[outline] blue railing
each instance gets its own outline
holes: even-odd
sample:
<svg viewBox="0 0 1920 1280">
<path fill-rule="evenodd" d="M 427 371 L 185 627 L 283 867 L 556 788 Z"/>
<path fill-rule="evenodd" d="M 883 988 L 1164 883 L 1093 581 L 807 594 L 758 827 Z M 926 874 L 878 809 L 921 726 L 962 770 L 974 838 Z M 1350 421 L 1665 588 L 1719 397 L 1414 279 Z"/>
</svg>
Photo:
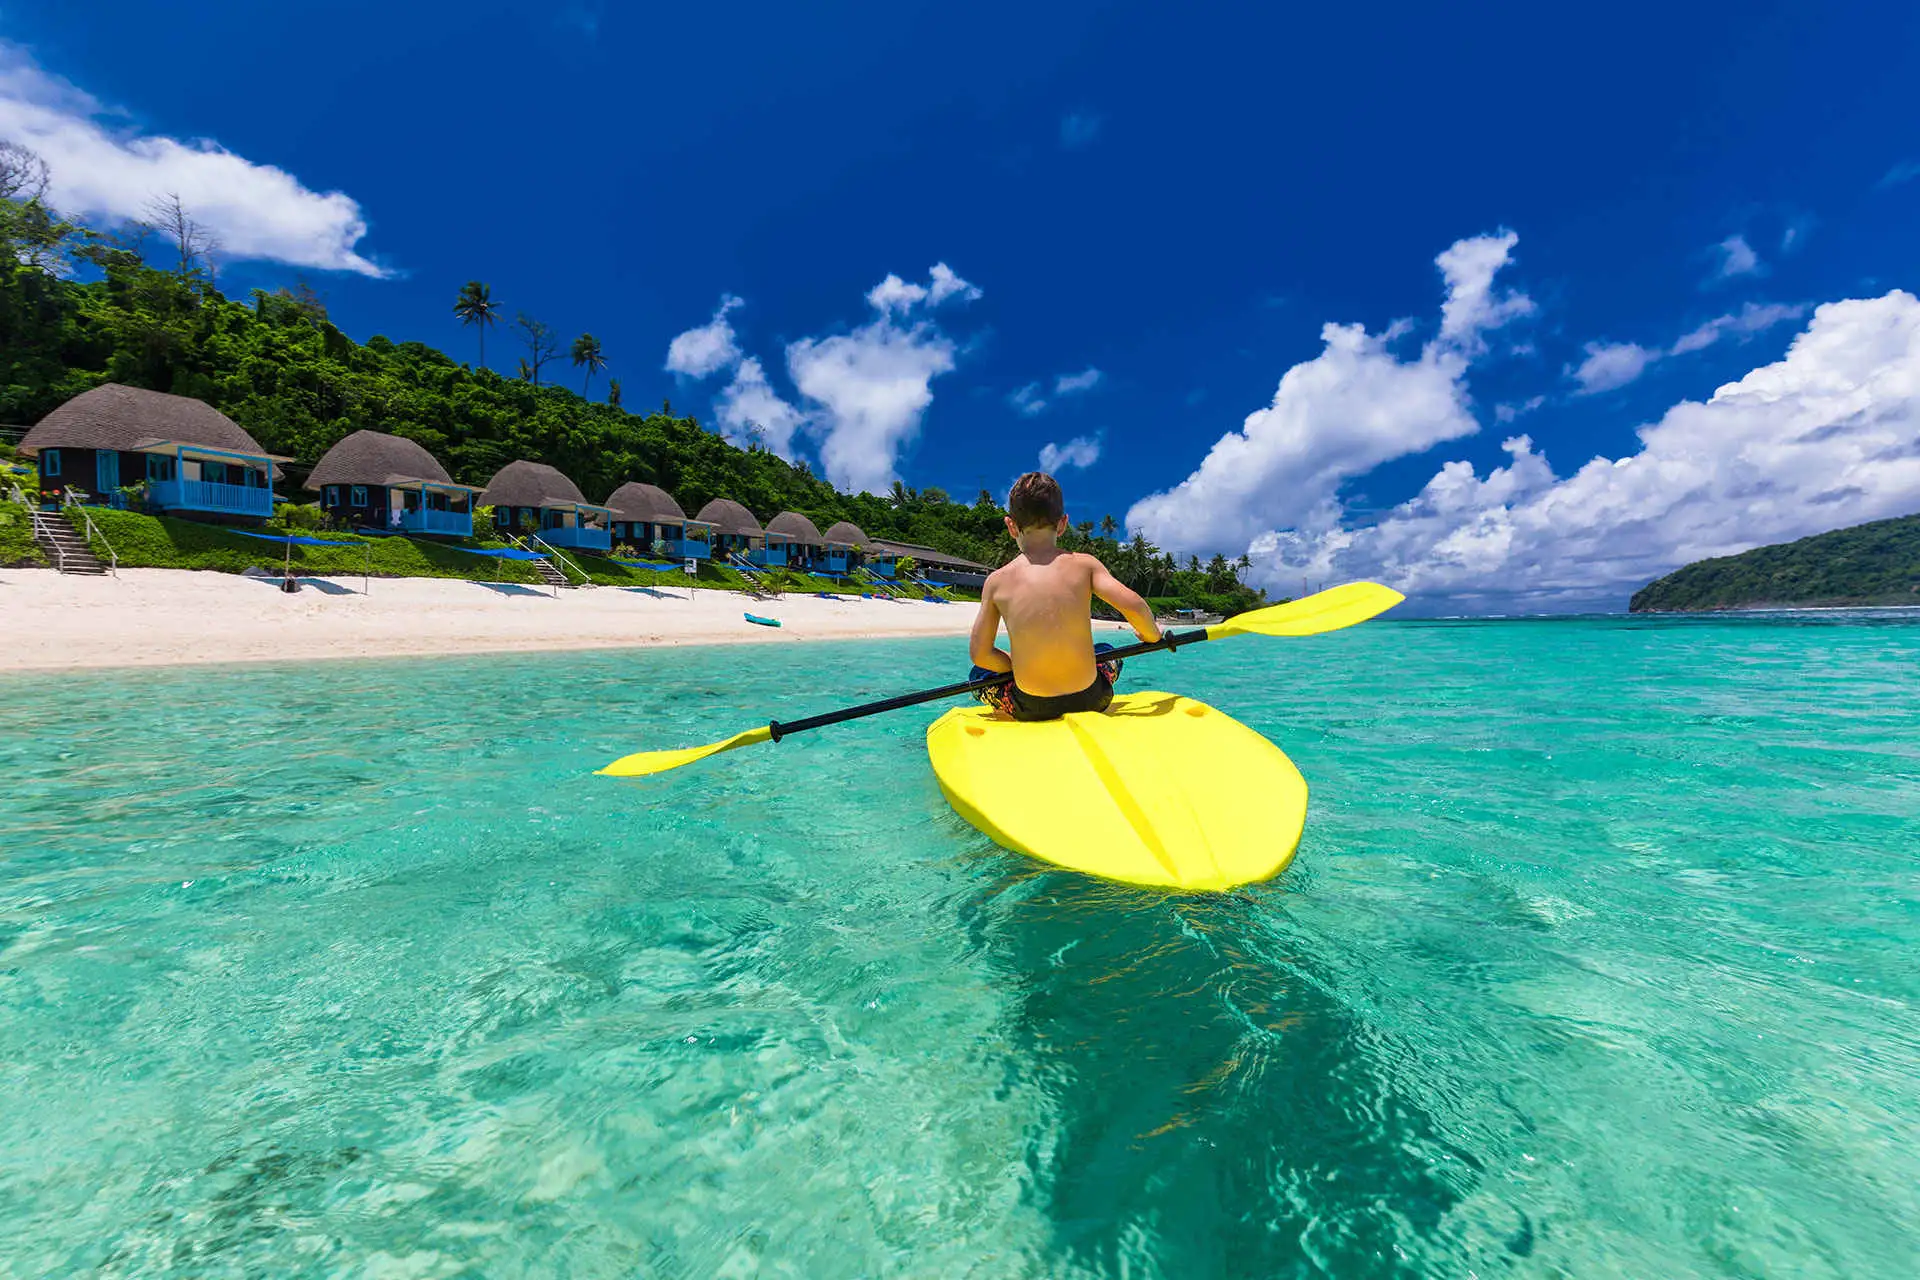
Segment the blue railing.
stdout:
<svg viewBox="0 0 1920 1280">
<path fill-rule="evenodd" d="M 870 561 L 865 567 L 872 574 L 890 580 L 896 576 L 894 562 Z"/>
<path fill-rule="evenodd" d="M 604 528 L 597 528 L 576 526 L 541 529 L 538 536 L 552 546 L 585 550 L 610 551 L 612 546 L 611 530 Z"/>
<path fill-rule="evenodd" d="M 788 562 L 786 546 L 754 548 L 747 553 L 748 561 L 758 567 L 785 567 Z"/>
<path fill-rule="evenodd" d="M 851 567 L 851 557 L 845 554 L 829 553 L 815 559 L 815 566 L 831 572 L 844 573 L 849 571 Z"/>
<path fill-rule="evenodd" d="M 681 560 L 688 559 L 705 560 L 711 558 L 711 550 L 710 543 L 704 540 L 681 539 L 667 541 L 673 555 Z"/>
<path fill-rule="evenodd" d="M 401 522 L 402 528 L 410 532 L 468 537 L 472 536 L 472 518 L 470 512 L 458 512 L 426 509 L 404 512 Z"/>
<path fill-rule="evenodd" d="M 203 511 L 232 514 L 271 516 L 273 508 L 273 494 L 269 488 L 202 481 L 173 480 L 149 482 L 149 503 L 159 508 Z"/>
</svg>

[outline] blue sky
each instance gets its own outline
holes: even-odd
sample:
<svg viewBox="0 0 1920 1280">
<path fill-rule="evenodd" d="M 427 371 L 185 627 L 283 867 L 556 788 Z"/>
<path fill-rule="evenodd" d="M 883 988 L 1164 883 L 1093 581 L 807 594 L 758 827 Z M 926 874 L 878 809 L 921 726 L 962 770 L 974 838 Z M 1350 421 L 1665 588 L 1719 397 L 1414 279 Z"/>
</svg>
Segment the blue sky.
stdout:
<svg viewBox="0 0 1920 1280">
<path fill-rule="evenodd" d="M 1920 284 L 1920 10 L 1913 6 L 333 5 L 323 21 L 285 6 L 201 3 L 192 16 L 112 0 L 88 8 L 0 3 L 0 134 L 25 134 L 56 163 L 56 194 L 103 217 L 172 180 L 229 244 L 222 287 L 276 287 L 304 273 L 356 338 L 420 339 L 471 359 L 473 335 L 450 315 L 454 292 L 481 279 L 509 311 L 603 342 L 628 404 L 676 406 L 717 424 L 725 404 L 846 482 L 1000 490 L 1052 445 L 1078 516 L 1109 512 L 1204 554 L 1252 549 L 1267 581 L 1378 572 L 1434 597 L 1494 608 L 1509 595 L 1553 607 L 1615 600 L 1664 565 L 1920 506 L 1920 478 L 1908 476 L 1908 291 Z M 1835 454 L 1833 440 L 1858 434 L 1859 404 L 1793 401 L 1832 431 L 1739 482 L 1697 444 L 1747 433 L 1800 442 L 1807 420 L 1692 424 L 1686 406 L 1771 366 L 1797 396 L 1831 388 L 1835 349 L 1857 385 L 1872 386 L 1881 435 Z M 1565 484 L 1591 460 L 1653 450 L 1691 459 L 1721 491 L 1706 508 L 1672 479 L 1665 490 Z M 717 313 L 727 331 L 702 378 L 668 371 L 668 345 Z M 1482 256 L 1480 282 L 1450 278 L 1435 261 L 1455 245 Z M 1329 359 L 1323 326 L 1364 326 L 1354 359 Z M 888 276 L 943 296 L 867 298 Z M 488 344 L 490 364 L 511 368 L 515 347 L 504 328 Z M 1614 525 L 1582 525 L 1569 511 L 1621 508 Z M 1444 336 L 1443 305 L 1483 308 Z"/>
</svg>

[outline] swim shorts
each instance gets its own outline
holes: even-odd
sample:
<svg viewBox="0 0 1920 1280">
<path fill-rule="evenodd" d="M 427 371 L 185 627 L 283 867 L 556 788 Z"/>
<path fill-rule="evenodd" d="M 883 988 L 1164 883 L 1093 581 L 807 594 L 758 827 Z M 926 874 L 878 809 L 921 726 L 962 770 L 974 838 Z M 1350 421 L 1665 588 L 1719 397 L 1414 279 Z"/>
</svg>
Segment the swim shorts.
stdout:
<svg viewBox="0 0 1920 1280">
<path fill-rule="evenodd" d="M 1042 721 L 1055 719 L 1072 712 L 1104 712 L 1113 698 L 1113 686 L 1124 664 L 1119 660 L 1096 662 L 1096 677 L 1088 687 L 1076 693 L 1050 696 L 1031 695 L 1010 683 L 979 691 L 976 695 L 979 700 L 1016 720 L 1025 721 Z M 971 678 L 977 679 L 990 673 L 976 667 Z M 1096 654 L 1112 649 L 1112 645 L 1100 644 L 1096 646 Z"/>
</svg>

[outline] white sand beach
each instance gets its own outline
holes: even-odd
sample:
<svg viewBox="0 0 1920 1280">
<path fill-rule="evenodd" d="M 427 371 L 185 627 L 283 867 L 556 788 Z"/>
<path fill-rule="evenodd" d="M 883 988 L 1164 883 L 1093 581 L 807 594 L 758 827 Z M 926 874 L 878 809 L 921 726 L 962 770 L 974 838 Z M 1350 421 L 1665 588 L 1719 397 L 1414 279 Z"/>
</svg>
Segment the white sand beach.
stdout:
<svg viewBox="0 0 1920 1280">
<path fill-rule="evenodd" d="M 365 595 L 360 578 L 305 579 L 298 594 L 282 593 L 278 581 L 223 573 L 124 568 L 117 579 L 64 576 L 46 569 L 0 570 L 0 671 L 440 654 L 966 634 L 976 611 L 972 604 L 789 596 L 761 601 L 726 591 L 600 587 L 552 592 L 527 586 L 432 579 L 373 579 Z M 781 621 L 778 629 L 748 623 L 747 611 Z"/>
</svg>

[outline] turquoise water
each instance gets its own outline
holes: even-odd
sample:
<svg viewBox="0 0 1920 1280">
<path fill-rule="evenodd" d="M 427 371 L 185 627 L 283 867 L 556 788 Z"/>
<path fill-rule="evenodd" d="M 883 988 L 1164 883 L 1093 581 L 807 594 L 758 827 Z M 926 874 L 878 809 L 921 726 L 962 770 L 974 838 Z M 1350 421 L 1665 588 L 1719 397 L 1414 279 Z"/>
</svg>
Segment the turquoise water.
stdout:
<svg viewBox="0 0 1920 1280">
<path fill-rule="evenodd" d="M 990 845 L 947 811 L 925 765 L 920 710 L 762 747 L 643 784 L 590 777 L 609 758 L 951 678 L 964 659 L 945 641 L 367 663 L 0 679 L 0 1276 L 1682 1276 L 1911 1277 L 1920 1256 L 1920 623 L 1882 619 L 1381 623 L 1310 641 L 1241 640 L 1135 661 L 1122 682 L 1203 696 L 1278 740 L 1314 787 L 1301 856 L 1280 881 L 1225 897 L 1170 897 L 1046 871 Z"/>
</svg>

